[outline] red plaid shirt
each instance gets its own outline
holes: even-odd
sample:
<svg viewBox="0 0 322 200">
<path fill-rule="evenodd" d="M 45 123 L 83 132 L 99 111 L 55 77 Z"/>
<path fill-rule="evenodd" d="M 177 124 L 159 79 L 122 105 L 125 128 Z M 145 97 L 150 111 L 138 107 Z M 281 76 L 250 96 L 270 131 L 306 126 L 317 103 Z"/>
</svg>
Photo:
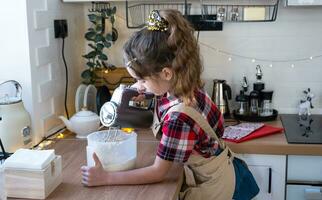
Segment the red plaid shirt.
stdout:
<svg viewBox="0 0 322 200">
<path fill-rule="evenodd" d="M 177 112 L 173 112 L 166 115 L 162 126 L 162 137 L 157 151 L 157 155 L 164 160 L 179 162 L 186 162 L 191 154 L 192 153 L 198 153 L 204 157 L 209 157 L 215 153 L 219 146 L 217 142 L 202 130 L 200 126 L 191 118 L 183 113 Z M 224 121 L 223 117 L 219 110 L 204 90 L 195 91 L 195 95 L 197 103 L 195 109 L 201 113 L 206 118 L 211 127 L 214 127 L 218 120 L 219 122 L 215 131 L 219 138 L 223 135 L 224 129 L 223 125 Z M 181 102 L 179 99 L 172 96 L 164 96 L 158 99 L 158 110 L 159 118 L 165 114 L 170 107 Z"/>
</svg>

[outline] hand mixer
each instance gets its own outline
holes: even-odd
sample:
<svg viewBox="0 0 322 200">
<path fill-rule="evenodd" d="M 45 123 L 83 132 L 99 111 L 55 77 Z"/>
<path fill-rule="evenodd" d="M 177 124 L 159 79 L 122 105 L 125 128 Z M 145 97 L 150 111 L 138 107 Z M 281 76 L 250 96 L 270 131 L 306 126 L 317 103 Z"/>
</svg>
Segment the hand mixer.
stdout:
<svg viewBox="0 0 322 200">
<path fill-rule="evenodd" d="M 103 125 L 107 127 L 135 128 L 149 128 L 153 121 L 153 113 L 152 109 L 148 108 L 135 107 L 130 105 L 132 98 L 139 95 L 138 89 L 128 87 L 122 84 L 114 91 L 114 92 L 110 101 L 105 103 L 102 107 L 100 113 L 100 120 Z M 155 95 L 151 93 L 145 93 L 145 99 L 152 99 Z"/>
</svg>

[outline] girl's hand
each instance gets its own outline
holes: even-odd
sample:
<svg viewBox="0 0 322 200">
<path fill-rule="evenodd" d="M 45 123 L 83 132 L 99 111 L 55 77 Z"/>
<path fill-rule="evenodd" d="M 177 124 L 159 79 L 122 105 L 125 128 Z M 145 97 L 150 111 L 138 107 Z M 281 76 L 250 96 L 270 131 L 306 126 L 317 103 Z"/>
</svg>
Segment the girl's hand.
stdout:
<svg viewBox="0 0 322 200">
<path fill-rule="evenodd" d="M 84 166 L 81 167 L 82 177 L 82 184 L 84 184 L 86 186 L 93 186 L 106 185 L 107 183 L 107 173 L 104 169 L 99 159 L 96 154 L 97 153 L 93 153 L 93 158 L 95 162 L 95 166 L 94 167 Z"/>
<path fill-rule="evenodd" d="M 136 84 L 131 85 L 131 89 L 132 88 L 138 89 L 137 90 L 139 94 L 139 95 L 132 98 L 132 101 L 138 102 L 142 101 L 146 99 L 145 96 L 144 92 L 147 90 L 143 87 L 141 86 L 143 85 L 139 84 L 139 82 L 134 83 Z"/>
<path fill-rule="evenodd" d="M 132 101 L 138 102 L 142 101 L 146 99 L 145 96 L 145 94 L 139 94 L 138 96 L 132 97 Z"/>
</svg>

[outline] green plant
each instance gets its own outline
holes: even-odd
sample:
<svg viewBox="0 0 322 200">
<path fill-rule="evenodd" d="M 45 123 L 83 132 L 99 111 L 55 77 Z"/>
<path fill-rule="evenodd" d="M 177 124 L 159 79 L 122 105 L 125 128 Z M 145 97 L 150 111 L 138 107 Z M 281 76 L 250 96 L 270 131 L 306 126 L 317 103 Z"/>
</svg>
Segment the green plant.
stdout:
<svg viewBox="0 0 322 200">
<path fill-rule="evenodd" d="M 114 70 L 115 66 L 107 63 L 108 57 L 104 51 L 105 49 L 110 48 L 115 40 L 115 30 L 113 26 L 115 21 L 116 7 L 109 7 L 92 13 L 88 15 L 88 18 L 91 23 L 91 27 L 87 31 L 85 34 L 85 38 L 88 42 L 88 46 L 90 47 L 90 51 L 86 54 L 82 56 L 87 60 L 86 65 L 88 68 L 83 71 L 81 75 L 85 84 L 95 84 L 100 77 L 96 73 L 97 71 L 108 70 Z M 113 33 L 105 33 L 105 19 L 109 19 L 113 28 Z"/>
</svg>

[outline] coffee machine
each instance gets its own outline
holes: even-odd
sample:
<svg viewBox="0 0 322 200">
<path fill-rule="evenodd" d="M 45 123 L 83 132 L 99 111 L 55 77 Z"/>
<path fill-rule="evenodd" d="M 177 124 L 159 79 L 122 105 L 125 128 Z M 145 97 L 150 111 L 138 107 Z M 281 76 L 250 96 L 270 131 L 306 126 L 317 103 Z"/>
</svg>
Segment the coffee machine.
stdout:
<svg viewBox="0 0 322 200">
<path fill-rule="evenodd" d="M 232 95 L 231 87 L 226 83 L 226 80 L 214 79 L 213 82 L 213 87 L 212 100 L 214 101 L 218 108 L 224 116 L 230 116 L 230 111 L 228 101 L 229 100 L 231 99 Z"/>
</svg>

